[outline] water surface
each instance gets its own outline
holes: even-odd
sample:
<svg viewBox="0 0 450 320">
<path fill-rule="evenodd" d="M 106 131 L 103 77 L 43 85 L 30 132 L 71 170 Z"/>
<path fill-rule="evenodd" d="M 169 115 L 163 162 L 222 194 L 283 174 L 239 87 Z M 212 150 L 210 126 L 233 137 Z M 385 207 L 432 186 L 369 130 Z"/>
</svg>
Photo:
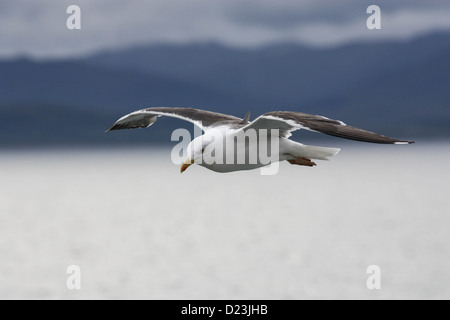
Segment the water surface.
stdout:
<svg viewBox="0 0 450 320">
<path fill-rule="evenodd" d="M 0 161 L 0 298 L 64 298 L 225 299 L 396 298 L 450 298 L 450 207 L 448 198 L 450 187 L 450 149 L 448 144 L 430 144 L 407 146 L 380 146 L 355 144 L 347 147 L 330 162 L 319 161 L 317 167 L 309 168 L 283 164 L 276 176 L 261 176 L 258 171 L 218 174 L 193 165 L 183 175 L 170 160 L 170 150 L 139 149 L 50 151 L 2 151 Z M 66 288 L 66 267 L 75 264 L 82 269 L 82 290 L 72 292 Z M 366 286 L 368 265 L 379 265 L 382 273 L 382 290 L 368 290 Z"/>
</svg>

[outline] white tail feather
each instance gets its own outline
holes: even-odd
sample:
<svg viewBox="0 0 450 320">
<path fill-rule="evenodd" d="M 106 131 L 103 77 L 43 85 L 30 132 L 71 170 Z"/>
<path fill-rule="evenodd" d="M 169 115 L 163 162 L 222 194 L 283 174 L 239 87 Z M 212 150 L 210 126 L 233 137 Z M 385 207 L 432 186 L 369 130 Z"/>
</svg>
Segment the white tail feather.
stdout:
<svg viewBox="0 0 450 320">
<path fill-rule="evenodd" d="M 287 139 L 282 139 L 280 146 L 282 153 L 289 154 L 299 157 L 305 157 L 311 159 L 326 160 L 330 157 L 334 156 L 341 150 L 338 148 L 332 148 L 313 146 L 304 145 L 300 143 Z"/>
<path fill-rule="evenodd" d="M 302 156 L 313 159 L 326 160 L 330 160 L 327 158 L 335 156 L 342 149 L 336 148 L 328 148 L 324 147 L 312 146 L 304 145 L 302 149 L 303 149 L 303 154 Z"/>
</svg>

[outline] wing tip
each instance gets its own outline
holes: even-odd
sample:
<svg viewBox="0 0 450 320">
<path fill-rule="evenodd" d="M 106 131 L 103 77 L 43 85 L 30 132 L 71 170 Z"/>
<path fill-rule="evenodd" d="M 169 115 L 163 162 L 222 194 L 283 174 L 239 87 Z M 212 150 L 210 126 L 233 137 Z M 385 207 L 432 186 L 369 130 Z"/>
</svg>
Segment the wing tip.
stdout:
<svg viewBox="0 0 450 320">
<path fill-rule="evenodd" d="M 414 141 L 398 141 L 394 142 L 394 144 L 413 144 L 416 142 Z"/>
<path fill-rule="evenodd" d="M 132 118 L 133 116 L 142 112 L 143 111 L 139 110 L 123 117 L 116 121 L 112 126 L 108 128 L 105 132 L 106 133 L 110 131 L 129 129 L 146 128 L 150 127 L 152 125 L 156 122 L 158 116 L 154 116 L 154 115 L 147 117 L 135 119 Z"/>
<path fill-rule="evenodd" d="M 123 126 L 119 125 L 118 123 L 114 123 L 113 125 L 103 132 L 106 133 L 112 131 L 123 129 Z"/>
</svg>

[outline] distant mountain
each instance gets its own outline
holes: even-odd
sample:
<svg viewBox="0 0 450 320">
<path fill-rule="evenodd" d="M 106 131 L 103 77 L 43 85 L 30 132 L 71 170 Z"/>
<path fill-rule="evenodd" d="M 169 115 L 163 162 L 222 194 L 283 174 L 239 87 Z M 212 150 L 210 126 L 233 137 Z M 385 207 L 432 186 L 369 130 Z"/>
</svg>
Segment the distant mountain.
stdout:
<svg viewBox="0 0 450 320">
<path fill-rule="evenodd" d="M 226 48 L 216 44 L 196 44 L 181 46 L 168 45 L 148 46 L 127 49 L 115 52 L 100 53 L 89 58 L 85 61 L 111 68 L 133 70 L 159 74 L 182 80 L 196 83 L 237 96 L 249 96 L 261 98 L 266 101 L 266 108 L 277 106 L 297 108 L 306 107 L 314 110 L 318 101 L 345 97 L 349 92 L 364 85 L 372 86 L 375 80 L 394 73 L 400 76 L 416 65 L 432 61 L 437 57 L 450 53 L 450 34 L 436 34 L 405 42 L 358 43 L 330 49 L 315 49 L 289 44 L 284 44 L 254 49 L 236 49 Z M 446 76 L 438 74 L 437 77 Z"/>
<path fill-rule="evenodd" d="M 425 36 L 406 42 L 357 43 L 334 48 L 316 49 L 290 44 L 283 44 L 253 49 L 228 48 L 215 43 L 179 45 L 151 45 L 99 53 L 82 59 L 38 62 L 24 59 L 0 61 L 0 145 L 113 143 L 150 140 L 154 142 L 168 141 L 175 121 L 162 121 L 146 133 L 139 132 L 104 135 L 100 133 L 118 117 L 136 109 L 149 106 L 193 106 L 243 116 L 249 109 L 254 117 L 265 111 L 280 109 L 304 111 L 342 119 L 349 123 L 396 136 L 433 136 L 450 137 L 450 33 L 439 33 Z"/>
<path fill-rule="evenodd" d="M 95 109 L 110 112 L 117 109 L 128 110 L 134 106 L 144 106 L 166 104 L 185 104 L 189 102 L 194 105 L 204 105 L 213 100 L 219 100 L 225 103 L 233 103 L 233 98 L 219 93 L 192 82 L 182 81 L 163 75 L 152 74 L 151 72 L 144 73 L 132 70 L 110 68 L 83 63 L 79 61 L 35 62 L 27 60 L 14 60 L 0 63 L 0 104 L 21 104 L 44 103 L 70 105 L 83 109 L 95 108 Z"/>
<path fill-rule="evenodd" d="M 187 106 L 194 106 L 214 110 L 231 106 L 237 108 L 240 104 L 253 105 L 254 101 L 245 98 L 239 99 L 199 85 L 170 78 L 166 76 L 124 70 L 110 69 L 100 66 L 95 66 L 77 61 L 37 62 L 22 59 L 18 60 L 0 62 L 0 146 L 52 144 L 89 144 L 108 143 L 114 136 L 119 141 L 135 143 L 146 141 L 156 142 L 167 141 L 174 127 L 172 123 L 181 120 L 173 121 L 163 120 L 151 136 L 128 132 L 123 133 L 119 136 L 114 134 L 104 135 L 103 131 L 122 115 L 140 108 L 162 105 Z"/>
</svg>

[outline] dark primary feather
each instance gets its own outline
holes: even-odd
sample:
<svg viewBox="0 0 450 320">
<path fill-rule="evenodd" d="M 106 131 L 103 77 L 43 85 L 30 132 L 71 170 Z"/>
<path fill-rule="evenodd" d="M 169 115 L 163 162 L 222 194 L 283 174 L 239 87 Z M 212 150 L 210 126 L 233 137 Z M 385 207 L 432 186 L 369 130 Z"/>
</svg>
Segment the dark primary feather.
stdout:
<svg viewBox="0 0 450 320">
<path fill-rule="evenodd" d="M 311 130 L 334 136 L 352 140 L 384 144 L 407 143 L 415 143 L 412 141 L 408 141 L 400 140 L 388 137 L 372 132 L 351 126 L 347 125 L 340 121 L 326 118 L 326 117 L 298 112 L 282 111 L 275 111 L 273 112 L 266 113 L 262 116 L 270 116 L 287 120 L 292 120 L 301 125 Z"/>
</svg>

